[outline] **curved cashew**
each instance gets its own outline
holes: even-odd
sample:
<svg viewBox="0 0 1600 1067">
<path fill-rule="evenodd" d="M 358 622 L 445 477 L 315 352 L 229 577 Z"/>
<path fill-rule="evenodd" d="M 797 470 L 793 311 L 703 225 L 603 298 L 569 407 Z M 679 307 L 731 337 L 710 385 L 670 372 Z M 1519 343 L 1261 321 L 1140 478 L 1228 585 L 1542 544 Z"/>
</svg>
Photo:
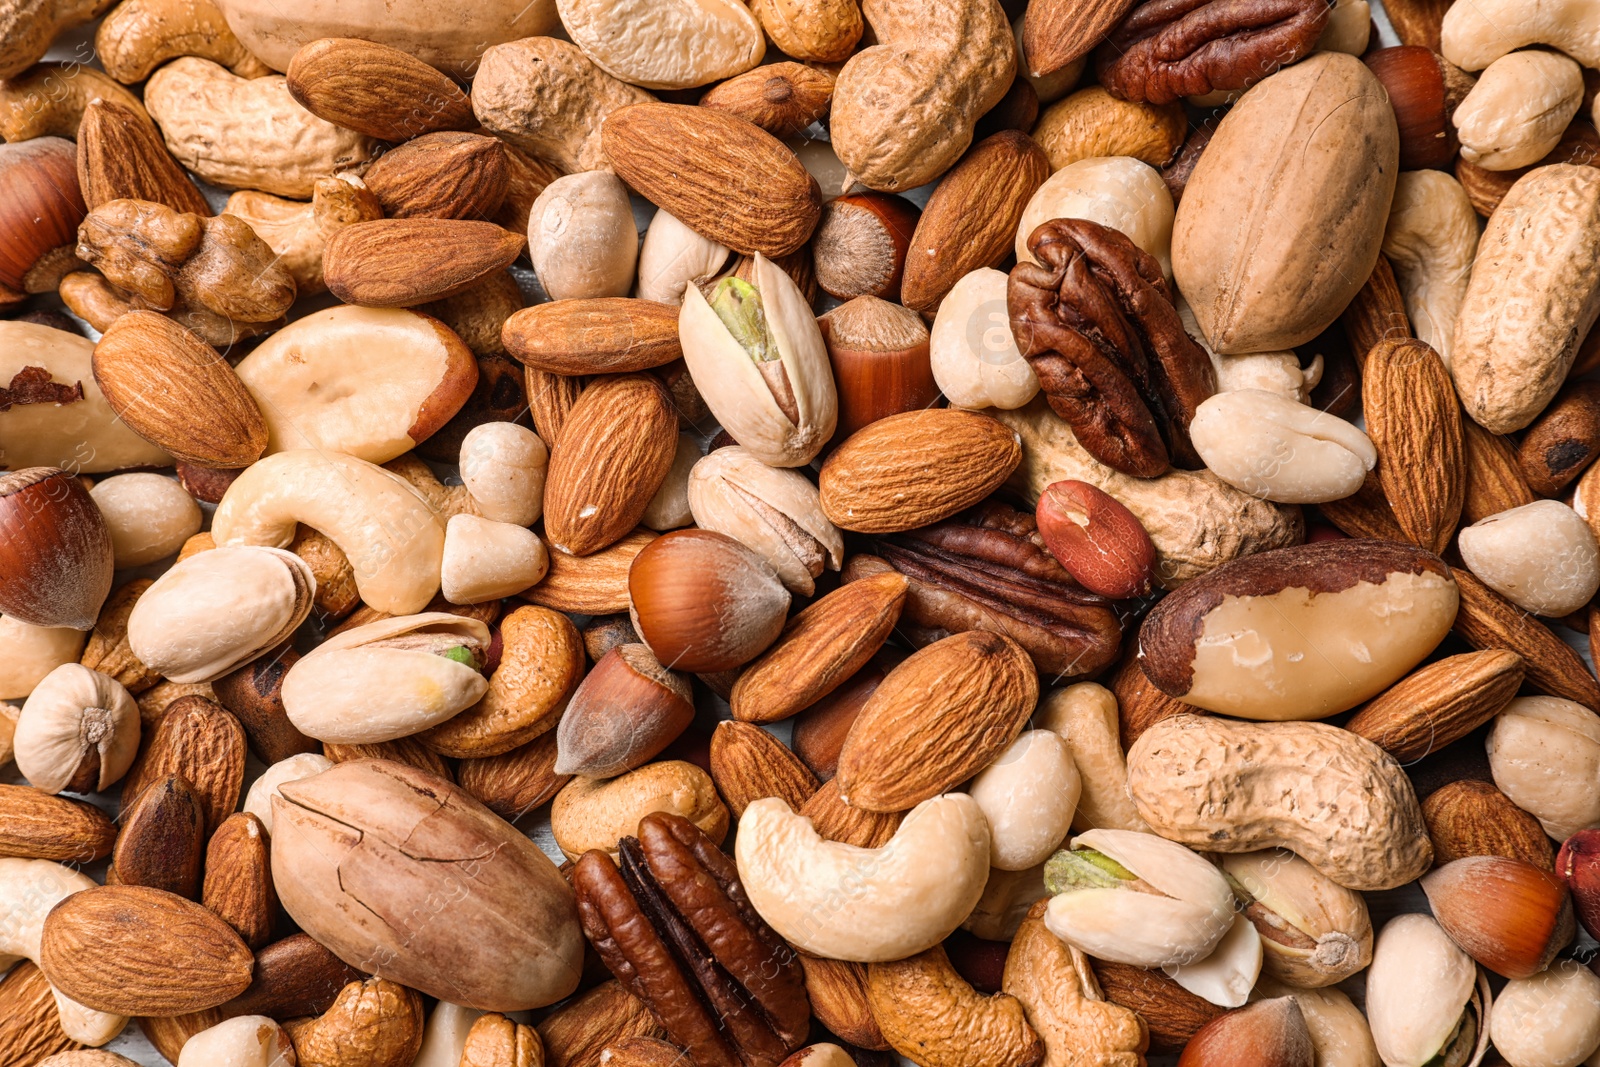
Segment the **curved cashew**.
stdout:
<svg viewBox="0 0 1600 1067">
<path fill-rule="evenodd" d="M 1008 993 L 982 995 L 958 974 L 941 945 L 909 958 L 889 963 L 874 963 L 868 970 L 867 994 L 873 1015 L 889 1044 L 899 1053 L 926 1067 L 953 1067 L 980 1062 L 990 1067 L 1030 1067 L 1042 1060 L 1046 1046 L 1029 1022 L 1022 1002 Z"/>
<path fill-rule="evenodd" d="M 147 112 L 137 97 L 101 72 L 74 62 L 39 63 L 23 75 L 0 83 L 0 141 L 17 142 L 43 136 L 57 136 L 75 140 L 84 110 L 94 99 L 103 99 L 120 104 L 148 120 Z"/>
<path fill-rule="evenodd" d="M 97 883 L 86 875 L 55 862 L 14 858 L 0 858 L 0 896 L 7 904 L 6 920 L 0 923 L 0 971 L 25 958 L 38 963 L 42 928 L 45 917 L 60 900 L 81 890 L 95 887 Z M 52 987 L 63 1031 L 73 1040 L 92 1046 L 104 1045 L 120 1033 L 128 1018 L 91 1009 L 67 997 Z"/>
<path fill-rule="evenodd" d="M 311 204 L 285 199 L 266 193 L 246 189 L 230 195 L 223 212 L 242 218 L 270 247 L 294 279 L 301 297 L 326 291 L 322 268 L 322 253 L 331 234 L 348 224 L 383 218 L 377 199 L 353 174 L 317 179 Z"/>
<path fill-rule="evenodd" d="M 437 514 L 403 478 L 351 456 L 306 449 L 276 453 L 247 468 L 227 490 L 214 515 L 212 533 L 218 545 L 257 545 L 285 548 L 293 541 L 296 524 L 302 522 L 329 537 L 349 558 L 362 599 L 375 609 L 399 616 L 420 612 L 438 591 L 445 529 Z"/>
<path fill-rule="evenodd" d="M 964 794 L 948 794 L 924 801 L 911 811 L 886 846 L 873 850 L 821 839 L 810 820 L 791 811 L 783 800 L 771 797 L 752 802 L 741 818 L 735 849 L 739 873 L 748 896 L 762 917 L 795 947 L 812 955 L 857 962 L 900 960 L 934 946 L 959 926 L 980 900 L 989 872 L 990 832 L 977 801 Z"/>
<path fill-rule="evenodd" d="M 188 55 L 209 59 L 248 79 L 273 74 L 269 67 L 249 52 L 232 32 L 220 10 L 209 0 L 123 0 L 102 22 L 95 36 L 95 49 L 107 74 L 126 85 L 144 80 L 153 69 L 171 58 Z"/>
<path fill-rule="evenodd" d="M 1390 259 L 1407 312 L 1418 338 L 1431 345 L 1449 367 L 1457 318 L 1466 292 L 1479 238 L 1478 218 L 1464 189 L 1453 176 L 1438 170 L 1403 171 L 1399 176 L 1381 251 Z"/>
<path fill-rule="evenodd" d="M 1491 171 L 1505 171 L 1535 164 L 1554 149 L 1581 106 L 1585 86 L 1580 66 L 1566 55 L 1540 51 L 1516 52 L 1496 60 L 1485 70 L 1450 117 L 1459 135 L 1461 160 Z"/>
<path fill-rule="evenodd" d="M 1440 29 L 1440 52 L 1453 64 L 1467 71 L 1480 70 L 1513 50 L 1536 44 L 1547 44 L 1565 53 L 1585 67 L 1600 68 L 1600 0 L 1477 0 L 1470 4 L 1453 4 L 1445 14 Z"/>
</svg>

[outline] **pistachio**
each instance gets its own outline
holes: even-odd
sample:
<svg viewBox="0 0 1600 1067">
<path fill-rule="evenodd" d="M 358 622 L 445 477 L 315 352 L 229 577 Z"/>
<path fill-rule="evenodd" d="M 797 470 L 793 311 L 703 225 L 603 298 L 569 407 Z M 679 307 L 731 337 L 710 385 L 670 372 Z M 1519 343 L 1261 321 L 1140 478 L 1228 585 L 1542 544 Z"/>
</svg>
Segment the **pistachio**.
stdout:
<svg viewBox="0 0 1600 1067">
<path fill-rule="evenodd" d="M 843 553 L 843 534 L 823 515 L 817 486 L 797 472 L 770 467 L 750 451 L 737 445 L 718 449 L 696 462 L 689 476 L 688 501 L 696 525 L 731 536 L 767 559 L 790 592 L 809 597 L 815 590 L 815 580 L 825 569 L 840 570 Z"/>
<path fill-rule="evenodd" d="M 1056 936 L 1094 957 L 1146 968 L 1196 963 L 1212 953 L 1234 922 L 1233 898 L 1225 879 L 1213 865 L 1182 846 L 1150 834 L 1097 828 L 1073 838 L 1070 851 L 1060 851 L 1045 864 L 1045 882 L 1053 896 L 1045 921 Z"/>
<path fill-rule="evenodd" d="M 1367 1012 L 1374 1042 L 1386 1067 L 1475 1067 L 1482 1059 L 1489 1039 L 1487 1020 L 1491 999 L 1486 977 L 1468 955 L 1458 948 L 1431 917 L 1415 913 L 1396 916 L 1379 933 L 1367 979 Z"/>
<path fill-rule="evenodd" d="M 822 333 L 801 290 L 783 270 L 758 253 L 754 265 L 754 283 L 730 276 L 716 283 L 709 301 L 694 285 L 687 286 L 679 320 L 679 335 L 688 369 L 708 407 L 734 439 L 762 461 L 778 468 L 809 464 L 833 434 L 837 423 L 837 395 Z"/>
<path fill-rule="evenodd" d="M 202 552 L 181 561 L 165 573 L 140 597 L 127 621 L 129 647 L 137 659 L 169 680 L 180 683 L 208 682 L 256 659 L 285 641 L 310 614 L 316 584 L 310 565 L 293 553 L 276 548 L 232 546 Z"/>
<path fill-rule="evenodd" d="M 285 677 L 282 689 L 284 708 L 291 722 L 308 736 L 333 744 L 370 744 L 409 736 L 442 722 L 480 701 L 490 686 L 482 672 L 490 643 L 489 628 L 475 619 L 439 612 L 426 613 L 380 620 L 339 633 L 296 662 Z"/>
<path fill-rule="evenodd" d="M 1228 1008 L 1238 1008 L 1246 1003 L 1263 966 L 1263 939 L 1249 920 L 1242 916 L 1236 916 L 1232 924 L 1215 949 L 1206 958 L 1190 964 L 1165 966 L 1163 971 L 1183 988 L 1213 1004 Z"/>
<path fill-rule="evenodd" d="M 15 760 L 19 770 L 33 786 L 47 793 L 101 791 L 121 779 L 133 762 L 139 748 L 140 718 L 136 702 L 123 686 L 114 679 L 74 662 L 55 667 L 34 689 L 22 707 L 13 738 Z"/>
<path fill-rule="evenodd" d="M 1365 968 L 1371 960 L 1373 935 L 1366 905 L 1360 894 L 1337 884 L 1304 860 L 1287 850 L 1275 849 L 1222 857 L 1222 867 L 1244 909 L 1243 913 L 1261 935 L 1264 951 L 1263 972 L 1290 986 L 1313 989 L 1331 985 Z"/>
</svg>

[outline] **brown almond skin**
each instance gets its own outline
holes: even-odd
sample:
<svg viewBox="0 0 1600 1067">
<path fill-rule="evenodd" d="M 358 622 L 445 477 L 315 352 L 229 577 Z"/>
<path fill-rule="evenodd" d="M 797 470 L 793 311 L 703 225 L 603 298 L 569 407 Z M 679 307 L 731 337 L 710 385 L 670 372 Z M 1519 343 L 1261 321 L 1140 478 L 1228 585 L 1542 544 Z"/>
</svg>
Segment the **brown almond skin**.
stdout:
<svg viewBox="0 0 1600 1067">
<path fill-rule="evenodd" d="M 867 1001 L 867 977 L 865 964 L 809 957 L 801 955 L 800 959 L 805 972 L 807 992 L 817 1019 L 832 1032 L 858 1048 L 885 1051 L 890 1049 Z"/>
<path fill-rule="evenodd" d="M 351 38 L 324 38 L 307 43 L 296 52 L 287 71 L 288 89 L 295 100 L 318 117 L 382 140 L 398 142 L 435 130 L 469 129 L 476 124 L 470 100 L 450 78 L 410 54 L 386 45 Z"/>
<path fill-rule="evenodd" d="M 1448 657 L 1414 671 L 1365 705 L 1344 726 L 1379 745 L 1403 764 L 1412 762 L 1463 737 L 1493 717 L 1515 696 L 1524 676 L 1523 661 L 1514 651 L 1492 649 Z"/>
<path fill-rule="evenodd" d="M 385 742 L 356 745 L 321 744 L 320 749 L 323 756 L 335 764 L 363 759 L 384 759 L 403 764 L 425 771 L 447 781 L 454 781 L 449 762 L 441 755 L 425 745 L 417 737 L 407 737 Z"/>
<path fill-rule="evenodd" d="M 897 649 L 885 648 L 864 667 L 830 694 L 795 717 L 791 744 L 794 751 L 821 781 L 826 782 L 835 775 L 840 752 L 850 729 L 865 703 L 894 665 L 904 659 L 906 654 Z"/>
<path fill-rule="evenodd" d="M 217 1009 L 226 1016 L 263 1015 L 280 1020 L 321 1014 L 329 1008 L 346 985 L 361 978 L 362 973 L 345 964 L 307 934 L 297 933 L 261 948 L 256 954 L 249 987 Z"/>
<path fill-rule="evenodd" d="M 1580 381 L 1566 386 L 1526 431 L 1517 450 L 1517 462 L 1533 492 L 1546 497 L 1556 496 L 1585 470 L 1600 454 L 1600 382 Z"/>
<path fill-rule="evenodd" d="M 1466 482 L 1462 513 L 1462 523 L 1471 524 L 1498 513 L 1533 502 L 1537 499 L 1528 482 L 1519 460 L 1516 442 L 1484 429 L 1470 419 L 1464 419 L 1462 424 L 1466 466 Z"/>
<path fill-rule="evenodd" d="M 888 843 L 904 818 L 904 812 L 880 813 L 845 804 L 840 796 L 838 782 L 836 777 L 821 786 L 798 812 L 811 820 L 820 836 L 827 840 L 843 842 L 862 848 L 878 848 Z"/>
<path fill-rule="evenodd" d="M 321 751 L 321 743 L 301 733 L 288 719 L 282 703 L 281 690 L 283 679 L 300 656 L 292 647 L 285 646 L 275 653 L 258 659 L 210 683 L 219 702 L 238 718 L 245 731 L 250 749 L 268 766 L 298 753 Z"/>
<path fill-rule="evenodd" d="M 751 802 L 767 797 L 781 797 L 794 810 L 800 810 L 820 786 L 816 778 L 794 753 L 773 735 L 753 724 L 723 720 L 712 734 L 710 749 L 710 772 L 719 792 L 737 819 Z"/>
<path fill-rule="evenodd" d="M 1467 856 L 1496 855 L 1519 859 L 1545 870 L 1553 870 L 1553 851 L 1551 843 L 1536 818 L 1516 805 L 1490 782 L 1461 778 L 1442 786 L 1422 800 L 1422 812 L 1433 845 L 1436 865 L 1442 865 Z"/>
<path fill-rule="evenodd" d="M 251 949 L 261 948 L 270 939 L 277 902 L 270 866 L 270 848 L 268 836 L 260 819 L 252 813 L 238 812 L 228 817 L 213 835 L 207 847 L 202 902 L 235 930 Z"/>
<path fill-rule="evenodd" d="M 1444 552 L 1459 522 L 1466 486 L 1466 474 L 1461 411 L 1451 376 L 1438 355 L 1423 341 L 1409 340 L 1382 340 L 1368 352 L 1363 367 L 1363 408 L 1367 432 L 1378 454 L 1377 474 L 1399 524 L 1411 542 L 1434 553 Z"/>
<path fill-rule="evenodd" d="M 557 736 L 555 731 L 550 731 L 515 749 L 498 756 L 460 760 L 457 769 L 458 781 L 462 788 L 507 821 L 513 821 L 548 802 L 571 780 L 571 776 L 555 774 L 554 769 L 557 752 Z"/>
<path fill-rule="evenodd" d="M 13 966 L 0 981 L 0 1064 L 35 1064 L 45 1057 L 83 1047 L 68 1037 L 62 1028 L 55 999 L 48 981 L 38 967 L 25 958 Z"/>
<path fill-rule="evenodd" d="M 495 138 L 478 134 L 448 131 L 425 134 L 382 155 L 369 168 L 362 179 L 381 205 L 385 218 L 485 219 L 494 217 L 508 193 L 509 170 L 503 144 Z"/>
<path fill-rule="evenodd" d="M 1368 354 L 1381 340 L 1414 338 L 1393 270 L 1388 258 L 1380 254 L 1369 277 L 1340 317 L 1356 360 L 1364 366 Z"/>
<path fill-rule="evenodd" d="M 206 839 L 239 806 L 246 754 L 245 734 L 237 719 L 215 702 L 199 696 L 185 696 L 171 702 L 157 724 L 150 740 L 122 782 L 123 805 L 131 804 L 143 791 L 171 774 L 183 777 L 201 798 L 206 815 Z"/>
<path fill-rule="evenodd" d="M 779 138 L 794 136 L 828 114 L 836 77 L 826 70 L 786 61 L 762 66 L 717 84 L 699 99 L 700 106 L 723 111 L 748 121 Z"/>
<path fill-rule="evenodd" d="M 0 784 L 0 856 L 47 860 L 66 863 L 89 863 L 111 854 L 117 838 L 117 827 L 100 808 L 85 802 L 47 794 L 31 786 Z"/>
<path fill-rule="evenodd" d="M 79 187 L 89 210 L 116 199 L 138 199 L 163 204 L 179 212 L 211 217 L 213 210 L 188 175 L 172 156 L 148 118 L 115 101 L 101 98 L 92 100 L 85 109 L 78 130 L 77 170 Z"/>
<path fill-rule="evenodd" d="M 661 367 L 683 357 L 678 332 L 678 309 L 659 302 L 621 297 L 550 301 L 517 311 L 505 322 L 501 334 L 507 353 L 531 369 L 567 376 L 633 372 Z"/>
<path fill-rule="evenodd" d="M 1225 1010 L 1184 989 L 1160 971 L 1100 960 L 1091 960 L 1092 969 L 1106 1000 L 1137 1012 L 1146 1022 L 1150 1038 L 1150 1053 L 1158 1055 L 1178 1053 L 1196 1033 L 1209 1022 L 1223 1015 Z"/>
<path fill-rule="evenodd" d="M 883 644 L 899 620 L 909 585 L 904 575 L 891 571 L 842 586 L 816 601 L 789 621 L 775 644 L 743 672 L 733 686 L 729 702 L 734 719 L 766 724 L 787 718 L 819 701 L 856 674 Z"/>
<path fill-rule="evenodd" d="M 1460 595 L 1460 607 L 1452 630 L 1474 648 L 1502 648 L 1517 652 L 1523 659 L 1527 682 L 1543 692 L 1575 701 L 1593 710 L 1600 709 L 1600 686 L 1576 652 L 1542 623 L 1509 603 L 1464 568 L 1455 568 L 1453 573 Z"/>
<path fill-rule="evenodd" d="M 486 221 L 413 218 L 360 222 L 339 229 L 328 242 L 323 257 L 324 277 L 330 291 L 347 303 L 373 307 L 406 307 L 458 295 L 510 265 L 523 250 L 527 239 Z"/>
<path fill-rule="evenodd" d="M 629 532 L 610 546 L 588 556 L 576 556 L 551 546 L 550 569 L 539 584 L 517 595 L 520 599 L 556 610 L 591 615 L 625 612 L 629 609 L 628 576 L 633 562 L 642 550 L 660 535 L 640 527 Z"/>
<path fill-rule="evenodd" d="M 942 179 L 930 197 L 913 235 L 902 282 L 901 297 L 905 307 L 931 315 L 958 280 L 975 269 L 998 266 L 1012 249 L 1016 230 L 1028 201 L 1050 175 L 1050 164 L 1043 150 L 1025 134 L 1007 130 L 980 141 Z"/>
<path fill-rule="evenodd" d="M 202 800 L 184 778 L 170 774 L 143 791 L 121 811 L 122 827 L 112 859 L 118 883 L 147 886 L 194 900 L 199 897 L 201 871 L 204 854 L 205 813 Z"/>
</svg>

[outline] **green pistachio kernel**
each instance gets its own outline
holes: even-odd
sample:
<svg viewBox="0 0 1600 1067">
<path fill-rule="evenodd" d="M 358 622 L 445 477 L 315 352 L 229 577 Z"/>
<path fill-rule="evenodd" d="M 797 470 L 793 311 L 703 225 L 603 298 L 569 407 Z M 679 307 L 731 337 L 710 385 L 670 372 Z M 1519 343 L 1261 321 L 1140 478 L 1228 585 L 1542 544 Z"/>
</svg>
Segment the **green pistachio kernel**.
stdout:
<svg viewBox="0 0 1600 1067">
<path fill-rule="evenodd" d="M 1059 851 L 1047 861 L 1044 874 L 1046 887 L 1053 895 L 1079 889 L 1098 888 L 1119 888 L 1121 883 L 1137 880 L 1134 874 L 1103 853 L 1087 849 L 1071 851 Z"/>
<path fill-rule="evenodd" d="M 477 667 L 477 657 L 473 650 L 465 646 L 457 646 L 442 651 L 438 654 L 452 661 L 473 667 Z"/>
<path fill-rule="evenodd" d="M 735 277 L 728 277 L 721 280 L 714 289 L 709 304 L 720 320 L 753 361 L 759 363 L 770 362 L 779 358 L 778 346 L 767 321 L 760 293 L 753 285 Z"/>
</svg>

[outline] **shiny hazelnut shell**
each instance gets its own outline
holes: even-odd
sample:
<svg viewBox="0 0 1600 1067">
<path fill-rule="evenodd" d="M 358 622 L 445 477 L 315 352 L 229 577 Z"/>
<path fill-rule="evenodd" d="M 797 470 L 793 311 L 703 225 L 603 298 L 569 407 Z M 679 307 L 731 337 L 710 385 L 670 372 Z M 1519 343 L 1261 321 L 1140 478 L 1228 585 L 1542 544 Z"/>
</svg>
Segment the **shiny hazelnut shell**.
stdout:
<svg viewBox="0 0 1600 1067">
<path fill-rule="evenodd" d="M 770 565 L 753 551 L 732 538 L 712 531 L 694 529 L 671 532 L 651 542 L 633 561 L 629 575 L 630 612 L 637 632 L 662 664 L 672 670 L 692 673 L 725 671 L 749 662 L 774 642 L 784 625 L 790 597 Z"/>
<path fill-rule="evenodd" d="M 0 305 L 18 300 L 26 293 L 25 276 L 46 253 L 63 246 L 75 246 L 77 230 L 86 213 L 76 174 L 76 149 L 72 142 L 59 137 L 44 137 L 0 145 Z"/>
<path fill-rule="evenodd" d="M 0 612 L 30 625 L 91 630 L 113 583 L 114 561 L 111 534 L 100 512 L 81 483 L 69 473 L 56 468 L 39 467 L 0 473 Z"/>
<path fill-rule="evenodd" d="M 1524 861 L 1502 856 L 1468 856 L 1441 866 L 1419 880 L 1439 925 L 1462 950 L 1487 969 L 1512 980 L 1530 977 L 1547 967 L 1558 951 L 1572 940 L 1576 927 L 1571 896 L 1561 878 Z"/>
</svg>

